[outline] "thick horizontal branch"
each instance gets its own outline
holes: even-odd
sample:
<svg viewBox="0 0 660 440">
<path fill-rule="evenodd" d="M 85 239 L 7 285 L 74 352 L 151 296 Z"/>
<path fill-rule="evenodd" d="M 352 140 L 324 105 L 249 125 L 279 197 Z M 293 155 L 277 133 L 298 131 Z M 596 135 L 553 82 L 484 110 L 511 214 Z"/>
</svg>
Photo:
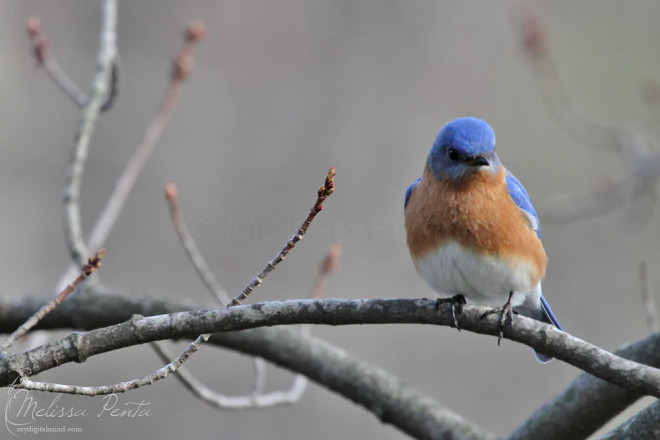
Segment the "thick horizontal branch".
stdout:
<svg viewBox="0 0 660 440">
<path fill-rule="evenodd" d="M 639 439 L 656 439 L 660 438 L 660 399 L 656 401 L 624 423 L 606 435 L 600 438 L 602 440 L 616 440 Z"/>
<path fill-rule="evenodd" d="M 355 357 L 330 343 L 314 337 L 303 337 L 296 331 L 285 328 L 261 328 L 252 330 L 215 334 L 209 342 L 248 354 L 261 356 L 278 365 L 307 376 L 311 379 L 364 407 L 385 423 L 389 423 L 416 438 L 456 440 L 463 439 L 495 439 L 494 435 L 484 431 L 434 400 L 429 398 L 385 371 Z M 86 290 L 61 306 L 39 324 L 41 328 L 79 328 L 90 329 L 126 320 L 134 313 L 150 315 L 192 308 L 192 305 L 158 300 L 133 294 L 120 295 L 106 292 L 99 294 L 91 290 Z M 43 304 L 46 299 L 36 298 L 0 298 L 0 332 L 20 324 L 21 320 Z M 33 352 L 29 357 L 23 354 L 12 355 L 4 354 L 1 362 L 5 367 L 11 365 L 16 368 L 29 365 L 29 359 L 37 359 L 46 354 Z"/>
<path fill-rule="evenodd" d="M 416 323 L 452 326 L 453 320 L 450 305 L 436 309 L 436 301 L 426 299 L 373 299 L 363 300 L 316 299 L 304 300 L 276 301 L 236 307 L 201 310 L 149 317 L 135 316 L 128 322 L 84 333 L 76 333 L 52 345 L 40 347 L 24 354 L 30 361 L 31 375 L 66 362 L 81 362 L 90 356 L 134 345 L 157 340 L 188 337 L 199 334 L 242 330 L 266 326 L 304 324 L 348 325 L 355 324 Z M 660 397 L 660 370 L 624 359 L 568 334 L 534 320 L 517 315 L 514 328 L 505 328 L 505 338 L 517 341 L 569 363 L 599 378 L 639 393 Z M 462 329 L 484 334 L 497 335 L 499 331 L 497 316 L 480 319 L 487 308 L 479 306 L 465 306 L 457 318 Z M 16 371 L 21 371 L 19 365 L 7 364 L 0 369 L 0 385 L 9 385 L 16 377 Z"/>
<path fill-rule="evenodd" d="M 442 415 L 446 412 L 450 414 L 449 421 L 461 418 L 438 403 L 423 405 L 425 417 L 429 420 L 424 427 L 416 423 L 414 418 L 406 416 L 410 412 L 417 414 L 419 410 L 413 403 L 418 401 L 433 402 L 416 391 L 398 384 L 414 397 L 408 400 L 387 401 L 384 397 L 375 408 L 368 396 L 386 396 L 387 384 L 400 383 L 390 375 L 385 385 L 375 380 L 364 383 L 362 388 L 353 387 L 343 372 L 356 362 L 365 371 L 382 371 L 344 352 L 342 356 L 329 356 L 333 350 L 342 351 L 327 342 L 315 338 L 307 339 L 286 328 L 263 328 L 253 330 L 215 334 L 209 342 L 250 355 L 259 355 L 276 364 L 307 376 L 324 386 L 354 401 L 376 414 L 382 407 L 386 412 L 394 408 L 402 414 L 401 420 L 389 420 L 389 422 L 415 437 L 424 438 L 423 432 L 444 432 L 447 424 Z M 541 408 L 511 437 L 519 440 L 537 438 L 540 432 L 547 439 L 572 439 L 585 438 L 617 414 L 641 397 L 640 393 L 616 386 L 584 373 L 551 402 Z M 93 289 L 86 289 L 64 303 L 38 324 L 40 329 L 93 329 L 129 320 L 132 314 L 153 315 L 201 308 L 199 304 L 162 300 L 132 292 L 104 290 L 98 294 L 98 286 Z M 9 333 L 48 301 L 49 295 L 0 298 L 0 332 Z M 656 367 L 660 366 L 660 334 L 655 334 L 633 344 L 629 344 L 616 352 L 619 356 Z M 456 432 L 473 432 L 474 426 L 463 419 Z M 466 438 L 484 438 L 485 434 L 465 437 Z M 433 425 L 433 431 L 424 431 L 429 424 Z M 438 438 L 453 438 L 439 435 Z M 309 352 L 302 349 L 309 346 Z"/>
<path fill-rule="evenodd" d="M 581 375 L 575 380 L 563 391 L 539 409 L 520 426 L 507 440 L 520 440 L 534 438 L 542 432 L 545 439 L 578 440 L 586 438 L 602 427 L 605 423 L 642 397 L 641 393 L 623 388 L 612 384 L 585 373 Z M 637 342 L 627 345 L 615 352 L 618 356 L 648 365 L 660 367 L 660 333 L 656 333 Z M 561 419 L 561 423 L 556 422 Z"/>
</svg>

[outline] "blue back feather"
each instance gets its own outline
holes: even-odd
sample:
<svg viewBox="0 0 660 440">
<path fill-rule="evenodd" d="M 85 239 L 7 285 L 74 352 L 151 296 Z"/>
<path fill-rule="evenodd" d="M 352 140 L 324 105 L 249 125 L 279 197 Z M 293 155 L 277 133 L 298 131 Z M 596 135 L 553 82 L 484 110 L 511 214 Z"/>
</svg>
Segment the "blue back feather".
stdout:
<svg viewBox="0 0 660 440">
<path fill-rule="evenodd" d="M 404 212 L 407 205 L 408 201 L 412 192 L 417 184 L 421 179 L 421 177 L 419 177 L 415 182 L 408 187 L 405 193 L 404 206 Z"/>
<path fill-rule="evenodd" d="M 525 189 L 519 180 L 507 170 L 506 181 L 508 192 L 511 197 L 518 207 L 534 218 L 536 221 L 537 226 L 536 231 L 540 239 L 540 224 L 538 216 Z"/>
<path fill-rule="evenodd" d="M 519 208 L 532 216 L 536 221 L 537 228 L 536 231 L 540 239 L 540 229 L 538 216 L 532 204 L 528 194 L 523 186 L 517 178 L 507 170 L 506 180 L 508 192 L 511 197 Z M 541 308 L 543 315 L 540 320 L 555 325 L 558 329 L 563 330 L 546 299 L 541 294 L 540 301 Z M 537 353 L 537 358 L 543 362 L 544 362 L 552 358 L 551 357 Z"/>
</svg>

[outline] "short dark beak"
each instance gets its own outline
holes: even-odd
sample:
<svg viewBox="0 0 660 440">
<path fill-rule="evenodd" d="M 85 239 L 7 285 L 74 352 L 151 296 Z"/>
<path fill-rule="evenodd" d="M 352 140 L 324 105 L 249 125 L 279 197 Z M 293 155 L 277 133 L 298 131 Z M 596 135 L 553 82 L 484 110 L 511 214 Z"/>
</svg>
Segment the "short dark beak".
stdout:
<svg viewBox="0 0 660 440">
<path fill-rule="evenodd" d="M 475 156 L 467 160 L 470 165 L 475 166 L 489 166 L 490 164 L 487 158 L 483 156 Z"/>
</svg>

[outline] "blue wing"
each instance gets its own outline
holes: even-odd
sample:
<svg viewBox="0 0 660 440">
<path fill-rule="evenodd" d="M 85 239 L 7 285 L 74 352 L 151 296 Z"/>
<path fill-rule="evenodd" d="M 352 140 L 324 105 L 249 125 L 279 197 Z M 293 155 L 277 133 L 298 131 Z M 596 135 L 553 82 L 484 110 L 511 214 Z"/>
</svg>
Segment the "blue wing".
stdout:
<svg viewBox="0 0 660 440">
<path fill-rule="evenodd" d="M 540 239 L 540 229 L 538 216 L 532 204 L 528 194 L 523 186 L 517 178 L 507 170 L 506 180 L 508 192 L 511 197 L 516 204 L 528 217 L 531 221 Z M 532 311 L 529 316 L 546 323 L 551 324 L 564 331 L 551 309 L 546 299 L 541 294 L 540 299 L 540 308 Z M 545 354 L 535 352 L 537 359 L 543 363 L 547 362 L 553 358 Z"/>
<path fill-rule="evenodd" d="M 404 211 L 406 207 L 411 194 L 414 189 L 419 181 L 421 180 L 421 177 L 408 187 L 405 193 L 404 206 Z"/>
<path fill-rule="evenodd" d="M 540 239 L 540 224 L 538 216 L 525 189 L 519 180 L 507 170 L 506 180 L 508 193 L 519 208 L 526 213 L 529 219 L 533 221 L 533 227 Z"/>
</svg>

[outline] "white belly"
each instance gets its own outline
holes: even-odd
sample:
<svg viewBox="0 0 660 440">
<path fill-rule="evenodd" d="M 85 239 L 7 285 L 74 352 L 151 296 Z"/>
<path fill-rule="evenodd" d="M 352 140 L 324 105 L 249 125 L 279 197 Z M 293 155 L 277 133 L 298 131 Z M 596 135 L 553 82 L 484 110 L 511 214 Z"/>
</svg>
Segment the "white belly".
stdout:
<svg viewBox="0 0 660 440">
<path fill-rule="evenodd" d="M 510 292 L 514 292 L 511 303 L 514 307 L 522 305 L 527 300 L 537 305 L 541 291 L 540 284 L 535 285 L 531 284 L 533 269 L 530 264 L 508 260 L 492 256 L 483 256 L 463 248 L 453 241 L 445 245 L 437 251 L 429 253 L 422 258 L 414 259 L 414 263 L 418 272 L 431 288 L 442 296 L 453 296 L 461 293 L 469 302 L 493 306 L 500 306 L 506 303 Z"/>
</svg>

